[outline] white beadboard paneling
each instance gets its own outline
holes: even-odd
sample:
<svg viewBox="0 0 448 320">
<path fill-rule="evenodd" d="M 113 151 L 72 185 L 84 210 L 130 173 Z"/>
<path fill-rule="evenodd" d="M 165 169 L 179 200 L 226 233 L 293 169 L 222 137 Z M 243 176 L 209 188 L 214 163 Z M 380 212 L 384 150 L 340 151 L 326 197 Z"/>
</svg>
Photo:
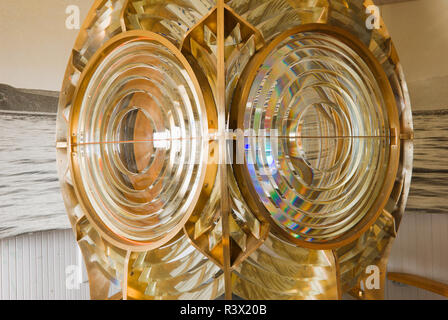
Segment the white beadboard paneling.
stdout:
<svg viewBox="0 0 448 320">
<path fill-rule="evenodd" d="M 448 220 L 447 216 L 443 215 L 433 215 L 432 220 L 432 229 L 440 229 L 440 232 L 432 232 L 433 246 L 434 255 L 433 260 L 433 274 L 437 280 L 448 283 Z"/>
<path fill-rule="evenodd" d="M 388 271 L 409 273 L 418 275 L 446 283 L 448 283 L 448 215 L 440 214 L 405 214 L 401 223 L 397 238 L 392 249 L 388 267 Z M 445 298 L 427 291 L 409 286 L 393 283 L 389 280 L 387 284 L 386 297 L 389 299 L 445 299 Z"/>
<path fill-rule="evenodd" d="M 71 230 L 55 230 L 57 231 L 40 232 L 22 235 L 17 237 L 0 240 L 0 300 L 29 299 L 35 299 L 39 300 L 48 299 L 65 299 L 76 300 L 89 299 L 89 294 L 88 283 L 81 284 L 80 289 L 66 290 L 66 267 L 70 265 L 77 265 L 78 255 L 78 249 L 73 235 Z"/>
<path fill-rule="evenodd" d="M 23 237 L 19 237 L 15 239 L 16 264 L 16 278 L 20 278 L 19 277 L 23 278 L 23 275 L 25 275 L 23 268 L 24 264 L 23 254 L 24 250 L 23 245 L 24 239 Z M 27 281 L 25 280 L 23 281 L 19 281 L 17 282 L 16 293 L 17 297 L 24 297 L 24 285 Z"/>
</svg>

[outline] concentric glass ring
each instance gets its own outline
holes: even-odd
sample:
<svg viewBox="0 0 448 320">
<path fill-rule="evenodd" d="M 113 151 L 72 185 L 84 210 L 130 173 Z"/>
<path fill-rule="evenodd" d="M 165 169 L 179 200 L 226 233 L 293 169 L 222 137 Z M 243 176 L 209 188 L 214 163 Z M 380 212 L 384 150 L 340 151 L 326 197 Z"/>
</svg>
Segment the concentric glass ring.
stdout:
<svg viewBox="0 0 448 320">
<path fill-rule="evenodd" d="M 256 71 L 247 97 L 240 105 L 244 106 L 241 123 L 245 133 L 245 163 L 248 177 L 258 200 L 277 226 L 293 237 L 309 243 L 325 243 L 338 241 L 341 236 L 347 237 L 358 229 L 360 223 L 364 223 L 381 192 L 385 182 L 390 155 L 391 135 L 387 108 L 381 89 L 374 74 L 360 55 L 335 36 L 320 31 L 305 31 L 288 36 L 272 48 Z"/>
<path fill-rule="evenodd" d="M 120 239 L 139 244 L 154 243 L 168 236 L 174 236 L 182 227 L 196 203 L 204 178 L 206 157 L 208 153 L 207 122 L 202 95 L 197 92 L 197 82 L 192 71 L 188 69 L 186 61 L 181 61 L 182 57 L 173 53 L 173 49 L 152 38 L 139 37 L 119 42 L 92 68 L 92 75 L 84 80 L 85 85 L 75 121 L 76 151 L 73 161 L 80 168 L 74 172 L 80 175 L 74 179 L 79 182 L 78 188 L 85 194 L 84 205 L 91 207 L 90 214 Z"/>
</svg>

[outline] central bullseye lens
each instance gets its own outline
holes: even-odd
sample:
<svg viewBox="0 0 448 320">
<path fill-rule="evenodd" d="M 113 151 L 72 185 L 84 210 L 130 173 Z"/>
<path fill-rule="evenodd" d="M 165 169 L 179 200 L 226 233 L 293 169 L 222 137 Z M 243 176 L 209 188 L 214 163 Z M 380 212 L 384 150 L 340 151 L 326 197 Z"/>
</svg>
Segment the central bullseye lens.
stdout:
<svg viewBox="0 0 448 320">
<path fill-rule="evenodd" d="M 187 68 L 182 56 L 155 40 L 136 38 L 116 45 L 98 63 L 90 77 L 80 104 L 77 132 L 77 161 L 79 165 L 80 180 L 93 216 L 114 234 L 126 240 L 142 243 L 154 243 L 169 235 L 174 236 L 183 225 L 194 207 L 204 176 L 205 160 L 208 151 L 207 130 L 207 119 L 192 71 Z"/>
</svg>

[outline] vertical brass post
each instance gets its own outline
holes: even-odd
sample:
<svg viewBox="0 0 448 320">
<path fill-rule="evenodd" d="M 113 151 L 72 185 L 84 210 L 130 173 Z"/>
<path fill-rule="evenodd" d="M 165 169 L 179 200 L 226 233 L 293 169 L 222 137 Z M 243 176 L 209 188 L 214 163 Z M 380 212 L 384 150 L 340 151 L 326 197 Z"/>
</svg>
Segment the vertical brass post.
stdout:
<svg viewBox="0 0 448 320">
<path fill-rule="evenodd" d="M 222 219 L 222 240 L 225 287 L 225 299 L 230 300 L 232 296 L 231 274 L 229 222 L 230 206 L 229 192 L 227 182 L 227 166 L 226 162 L 227 158 L 226 125 L 226 100 L 225 91 L 226 83 L 225 60 L 225 13 L 224 0 L 217 0 L 217 40 L 218 44 L 217 65 L 217 102 L 219 129 L 219 144 L 220 148 L 219 159 L 221 198 L 220 203 Z"/>
</svg>

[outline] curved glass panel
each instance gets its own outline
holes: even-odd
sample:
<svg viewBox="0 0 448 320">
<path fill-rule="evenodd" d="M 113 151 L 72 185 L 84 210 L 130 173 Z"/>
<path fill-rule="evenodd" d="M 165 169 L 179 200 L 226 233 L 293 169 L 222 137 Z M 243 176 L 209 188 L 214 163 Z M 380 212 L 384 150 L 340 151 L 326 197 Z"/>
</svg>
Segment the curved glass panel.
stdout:
<svg viewBox="0 0 448 320">
<path fill-rule="evenodd" d="M 80 109 L 77 132 L 78 142 L 77 158 L 83 187 L 94 210 L 104 224 L 115 233 L 127 239 L 138 241 L 154 241 L 172 231 L 181 221 L 193 203 L 193 199 L 200 184 L 204 165 L 202 159 L 208 150 L 202 141 L 206 121 L 192 81 L 182 64 L 166 47 L 154 41 L 130 41 L 117 47 L 105 57 L 97 67 L 87 86 Z"/>
</svg>

